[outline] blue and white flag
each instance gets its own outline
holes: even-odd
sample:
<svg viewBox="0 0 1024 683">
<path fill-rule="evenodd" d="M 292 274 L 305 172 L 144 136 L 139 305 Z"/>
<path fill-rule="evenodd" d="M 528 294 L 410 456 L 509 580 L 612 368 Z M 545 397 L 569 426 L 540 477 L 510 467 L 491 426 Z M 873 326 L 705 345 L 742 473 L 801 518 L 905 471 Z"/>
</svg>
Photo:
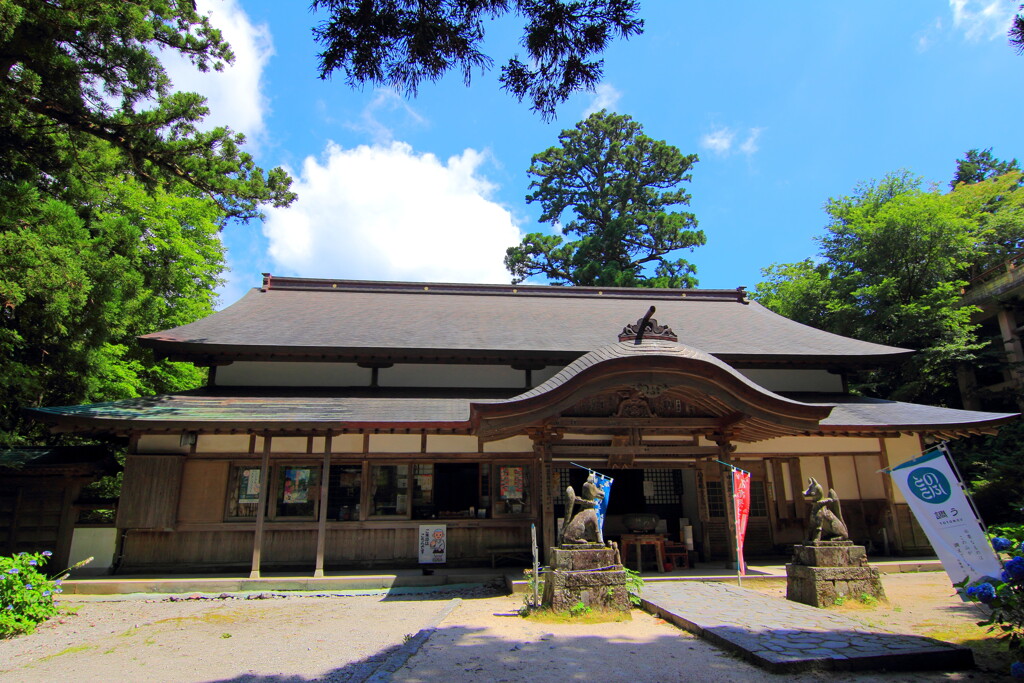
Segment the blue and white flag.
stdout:
<svg viewBox="0 0 1024 683">
<path fill-rule="evenodd" d="M 941 449 L 936 448 L 915 459 L 894 467 L 889 472 L 914 514 L 954 584 L 968 577 L 972 582 L 987 576 L 999 577 L 1002 565 L 985 536 L 982 525 L 967 497 L 956 474 Z"/>
<path fill-rule="evenodd" d="M 604 522 L 609 503 L 611 486 L 613 482 L 613 479 L 602 474 L 594 472 L 596 486 L 601 490 L 604 495 L 596 509 L 599 528 L 603 529 Z"/>
</svg>

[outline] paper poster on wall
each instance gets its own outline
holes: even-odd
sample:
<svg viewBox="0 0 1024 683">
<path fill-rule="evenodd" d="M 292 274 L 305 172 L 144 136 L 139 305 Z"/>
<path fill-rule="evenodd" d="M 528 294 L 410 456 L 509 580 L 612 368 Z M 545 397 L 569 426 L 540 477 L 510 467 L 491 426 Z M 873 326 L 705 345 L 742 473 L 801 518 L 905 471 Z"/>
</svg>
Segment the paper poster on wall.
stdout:
<svg viewBox="0 0 1024 683">
<path fill-rule="evenodd" d="M 284 504 L 299 504 L 308 502 L 308 493 L 310 477 L 311 472 L 310 468 L 286 468 L 284 472 L 283 495 L 282 499 Z"/>
<path fill-rule="evenodd" d="M 423 525 L 419 526 L 418 545 L 418 560 L 420 564 L 446 563 L 447 527 L 443 523 L 433 525 Z"/>
<path fill-rule="evenodd" d="M 243 504 L 250 504 L 258 502 L 260 487 L 260 468 L 249 468 L 241 470 L 239 474 L 238 497 L 238 503 Z"/>
<path fill-rule="evenodd" d="M 499 491 L 501 500 L 522 500 L 524 496 L 524 468 L 516 466 L 502 466 L 500 469 Z"/>
</svg>

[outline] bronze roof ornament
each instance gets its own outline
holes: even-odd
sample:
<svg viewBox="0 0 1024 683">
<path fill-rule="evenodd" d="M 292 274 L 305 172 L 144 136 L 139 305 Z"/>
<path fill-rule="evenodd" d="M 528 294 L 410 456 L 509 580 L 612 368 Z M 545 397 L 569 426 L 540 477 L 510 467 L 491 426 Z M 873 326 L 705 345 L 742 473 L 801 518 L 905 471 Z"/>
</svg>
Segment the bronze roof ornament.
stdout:
<svg viewBox="0 0 1024 683">
<path fill-rule="evenodd" d="M 652 317 L 655 312 L 656 308 L 652 305 L 644 316 L 639 319 L 635 324 L 626 325 L 618 336 L 619 342 L 632 341 L 637 345 L 641 344 L 644 338 L 678 342 L 678 337 L 668 325 L 659 325 L 656 319 Z"/>
</svg>

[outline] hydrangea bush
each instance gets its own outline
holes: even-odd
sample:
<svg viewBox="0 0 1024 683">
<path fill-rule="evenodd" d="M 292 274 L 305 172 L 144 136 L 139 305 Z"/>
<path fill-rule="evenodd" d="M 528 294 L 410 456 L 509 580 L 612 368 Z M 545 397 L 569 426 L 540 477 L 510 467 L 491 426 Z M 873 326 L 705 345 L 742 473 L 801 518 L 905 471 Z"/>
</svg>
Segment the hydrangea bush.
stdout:
<svg viewBox="0 0 1024 683">
<path fill-rule="evenodd" d="M 6 638 L 16 634 L 32 632 L 38 624 L 55 615 L 58 609 L 53 598 L 63 590 L 59 587 L 68 572 L 52 579 L 43 572 L 43 567 L 52 553 L 45 551 L 41 553 L 22 553 L 12 556 L 0 556 L 0 638 Z"/>
<path fill-rule="evenodd" d="M 1005 639 L 1014 662 L 1011 667 L 1013 677 L 1024 678 L 1024 526 L 1004 526 L 997 529 L 998 534 L 991 538 L 992 546 L 1003 562 L 1003 570 L 1000 577 L 991 577 L 968 585 L 967 579 L 956 586 L 965 593 L 968 599 L 984 604 L 991 610 L 987 619 L 978 624 L 989 627 L 989 632 L 998 634 L 1000 638 Z"/>
</svg>

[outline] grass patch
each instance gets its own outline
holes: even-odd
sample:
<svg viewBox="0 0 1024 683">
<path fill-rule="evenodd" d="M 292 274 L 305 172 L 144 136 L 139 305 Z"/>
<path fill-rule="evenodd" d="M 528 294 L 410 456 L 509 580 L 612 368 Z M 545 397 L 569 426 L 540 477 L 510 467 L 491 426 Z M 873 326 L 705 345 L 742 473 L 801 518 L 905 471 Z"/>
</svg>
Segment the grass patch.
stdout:
<svg viewBox="0 0 1024 683">
<path fill-rule="evenodd" d="M 536 623 L 557 624 L 593 624 L 619 622 L 627 622 L 632 620 L 631 611 L 605 610 L 591 608 L 588 612 L 575 614 L 565 611 L 556 611 L 545 608 L 538 608 L 526 612 L 521 615 L 525 618 Z"/>
<path fill-rule="evenodd" d="M 155 624 L 172 624 L 183 626 L 188 624 L 201 623 L 217 625 L 218 624 L 235 624 L 247 617 L 252 617 L 254 613 L 250 612 L 245 614 L 239 610 L 232 611 L 214 611 L 206 612 L 194 615 L 167 618 L 156 621 Z"/>
<path fill-rule="evenodd" d="M 77 646 L 72 646 L 54 654 L 41 657 L 38 661 L 43 662 L 51 660 L 61 656 L 83 652 L 91 649 L 95 646 L 87 645 L 81 645 Z"/>
</svg>

